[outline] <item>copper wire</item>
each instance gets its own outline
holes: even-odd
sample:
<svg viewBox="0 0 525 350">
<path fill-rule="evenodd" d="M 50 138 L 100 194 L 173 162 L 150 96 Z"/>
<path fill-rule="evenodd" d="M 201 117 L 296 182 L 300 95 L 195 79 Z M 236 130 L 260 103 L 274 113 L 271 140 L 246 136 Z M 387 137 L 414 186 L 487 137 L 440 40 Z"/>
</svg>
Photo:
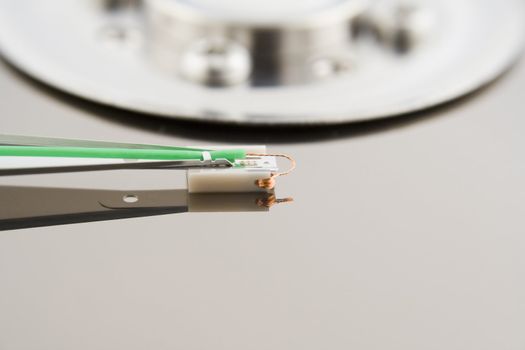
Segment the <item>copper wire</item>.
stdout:
<svg viewBox="0 0 525 350">
<path fill-rule="evenodd" d="M 275 205 L 277 204 L 284 203 L 293 202 L 293 198 L 291 198 L 277 199 L 275 195 L 273 194 L 265 198 L 258 199 L 257 198 L 256 203 L 259 207 L 265 207 L 270 208 Z"/>
<path fill-rule="evenodd" d="M 287 155 L 283 154 L 268 154 L 248 153 L 247 156 L 263 157 L 268 156 L 285 158 L 289 160 L 291 164 L 290 168 L 284 172 L 279 172 L 271 173 L 271 176 L 268 178 L 255 180 L 255 184 L 260 188 L 270 190 L 274 188 L 276 183 L 275 179 L 280 176 L 284 176 L 290 174 L 296 167 L 296 161 L 291 157 Z"/>
</svg>

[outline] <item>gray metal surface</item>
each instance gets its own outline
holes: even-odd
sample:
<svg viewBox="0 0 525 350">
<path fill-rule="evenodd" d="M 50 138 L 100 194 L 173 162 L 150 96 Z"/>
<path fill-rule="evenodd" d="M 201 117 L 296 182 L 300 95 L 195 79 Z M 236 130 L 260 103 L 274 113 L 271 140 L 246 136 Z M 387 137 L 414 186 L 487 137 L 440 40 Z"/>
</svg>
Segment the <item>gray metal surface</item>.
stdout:
<svg viewBox="0 0 525 350">
<path fill-rule="evenodd" d="M 259 349 L 316 350 L 320 349 L 479 350 L 522 350 L 525 346 L 525 215 L 525 159 L 524 116 L 525 60 L 516 67 L 491 87 L 456 104 L 421 115 L 393 121 L 318 130 L 275 131 L 209 127 L 152 119 L 103 108 L 48 91 L 0 65 L 0 128 L 3 133 L 161 144 L 268 143 L 271 149 L 295 155 L 300 166 L 293 175 L 278 180 L 277 195 L 295 197 L 295 203 L 277 206 L 266 213 L 194 213 L 0 232 L 0 350 L 187 349 Z M 110 190 L 184 188 L 184 179 L 169 171 L 146 171 L 43 175 L 0 179 L 1 186 L 14 185 L 89 187 Z"/>
<path fill-rule="evenodd" d="M 348 51 L 332 31 L 278 32 L 267 37 L 262 34 L 260 51 L 251 52 L 256 57 L 283 49 L 274 47 L 284 40 L 285 48 L 294 52 L 312 44 L 315 52 L 301 51 L 296 56 L 311 63 L 301 63 L 291 54 L 272 63 L 279 74 L 269 86 L 258 86 L 256 82 L 242 80 L 242 84 L 222 88 L 205 86 L 194 81 L 208 81 L 206 72 L 212 72 L 211 83 L 237 83 L 247 70 L 246 53 L 236 44 L 219 48 L 210 43 L 199 44 L 198 37 L 219 32 L 222 27 L 185 28 L 177 15 L 166 19 L 181 26 L 172 30 L 163 22 L 146 25 L 142 17 L 124 12 L 121 16 L 103 11 L 97 5 L 103 1 L 37 0 L 0 0 L 0 50 L 12 63 L 38 79 L 72 94 L 113 106 L 171 117 L 193 120 L 216 120 L 249 124 L 323 124 L 374 119 L 428 108 L 461 96 L 490 82 L 505 70 L 516 58 L 523 44 L 525 10 L 522 0 L 439 0 L 413 0 L 420 6 L 432 14 L 436 22 L 413 51 L 401 55 L 368 39 L 356 40 Z M 305 78 L 312 69 L 329 78 L 300 84 L 287 84 L 288 76 Z M 180 38 L 195 40 L 195 52 L 189 49 L 188 55 L 171 48 L 180 46 Z M 221 61 L 225 66 L 220 69 L 202 55 L 208 52 L 224 51 Z M 341 6 L 360 5 L 361 0 L 343 0 Z M 318 46 L 326 42 L 338 52 L 320 50 Z M 162 63 L 178 62 L 178 55 L 181 61 L 174 70 Z M 181 78 L 177 68 L 181 68 L 191 81 Z M 286 17 L 281 25 L 298 25 Z M 171 35 L 173 40 L 160 40 Z M 334 33 L 342 32 L 338 25 Z M 156 46 L 164 48 L 159 54 Z M 190 44 L 182 41 L 184 48 Z M 175 3 L 170 0 L 161 3 Z"/>
</svg>

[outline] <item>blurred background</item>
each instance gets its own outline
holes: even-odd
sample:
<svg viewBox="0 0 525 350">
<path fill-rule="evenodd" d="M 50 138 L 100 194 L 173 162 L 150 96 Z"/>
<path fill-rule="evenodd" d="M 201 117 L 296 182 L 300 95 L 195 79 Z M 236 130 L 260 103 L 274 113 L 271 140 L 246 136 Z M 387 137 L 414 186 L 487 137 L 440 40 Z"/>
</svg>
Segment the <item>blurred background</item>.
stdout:
<svg viewBox="0 0 525 350">
<path fill-rule="evenodd" d="M 293 197 L 295 202 L 277 205 L 265 211 L 230 211 L 218 200 L 214 212 L 188 213 L 186 203 L 177 211 L 144 210 L 100 219 L 89 215 L 51 223 L 30 213 L 77 208 L 85 198 L 140 191 L 154 192 L 147 210 L 173 202 L 186 185 L 183 172 L 147 170 L 0 177 L 0 216 L 15 208 L 27 208 L 28 217 L 0 233 L 0 349 L 278 349 L 522 349 L 525 345 L 525 258 L 524 111 L 525 63 L 521 54 L 525 30 L 525 3 L 521 0 L 384 0 L 222 1 L 200 0 L 47 0 L 0 0 L 0 134 L 172 145 L 267 145 L 270 152 L 291 154 L 298 163 L 297 171 L 279 180 L 275 193 L 278 198 Z"/>
</svg>

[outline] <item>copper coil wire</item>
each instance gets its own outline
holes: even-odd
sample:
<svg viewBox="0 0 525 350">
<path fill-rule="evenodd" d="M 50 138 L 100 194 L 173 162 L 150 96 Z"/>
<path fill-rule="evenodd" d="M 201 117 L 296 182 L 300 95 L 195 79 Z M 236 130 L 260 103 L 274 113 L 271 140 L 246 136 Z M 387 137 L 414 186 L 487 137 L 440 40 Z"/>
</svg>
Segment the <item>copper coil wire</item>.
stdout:
<svg viewBox="0 0 525 350">
<path fill-rule="evenodd" d="M 275 186 L 276 182 L 275 177 L 269 177 L 271 178 L 261 179 L 257 179 L 255 182 L 255 183 L 259 188 L 268 189 L 273 189 Z"/>
<path fill-rule="evenodd" d="M 263 207 L 270 208 L 276 204 L 292 202 L 295 201 L 291 198 L 277 199 L 275 195 L 273 194 L 265 198 L 258 199 L 257 198 L 256 203 L 259 207 Z"/>
<path fill-rule="evenodd" d="M 283 154 L 266 154 L 252 153 L 248 153 L 247 156 L 265 157 L 266 156 L 281 157 L 289 160 L 291 164 L 290 168 L 284 172 L 280 172 L 272 173 L 269 178 L 261 179 L 256 180 L 255 183 L 258 187 L 263 189 L 270 190 L 274 189 L 276 182 L 276 178 L 280 176 L 284 176 L 290 174 L 296 167 L 296 161 L 291 157 L 287 155 Z"/>
</svg>

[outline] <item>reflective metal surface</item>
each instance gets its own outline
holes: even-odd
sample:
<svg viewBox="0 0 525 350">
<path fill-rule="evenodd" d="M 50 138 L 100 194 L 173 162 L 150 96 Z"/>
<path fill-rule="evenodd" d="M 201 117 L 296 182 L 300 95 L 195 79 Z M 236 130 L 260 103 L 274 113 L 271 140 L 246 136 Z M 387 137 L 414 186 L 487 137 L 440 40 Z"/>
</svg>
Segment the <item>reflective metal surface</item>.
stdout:
<svg viewBox="0 0 525 350">
<path fill-rule="evenodd" d="M 201 84 L 219 87 L 244 85 L 278 87 L 284 85 L 314 82 L 326 77 L 330 72 L 319 72 L 319 66 L 323 61 L 327 64 L 346 66 L 351 64 L 352 49 L 357 31 L 357 21 L 367 8 L 365 0 L 307 1 L 265 2 L 263 7 L 260 2 L 248 1 L 243 5 L 229 2 L 153 0 L 144 2 L 146 17 L 145 24 L 149 36 L 145 38 L 157 62 L 162 66 L 190 81 Z"/>
<path fill-rule="evenodd" d="M 473 91 L 495 79 L 517 58 L 523 44 L 525 10 L 522 0 L 441 0 L 387 0 L 295 1 L 286 7 L 275 0 L 258 11 L 261 2 L 249 1 L 240 5 L 229 0 L 215 1 L 150 0 L 140 1 L 119 0 L 77 1 L 1 0 L 0 5 L 0 51 L 10 62 L 34 77 L 71 94 L 119 108 L 181 119 L 215 121 L 249 124 L 328 124 L 390 117 L 435 106 Z"/>
<path fill-rule="evenodd" d="M 261 213 L 189 213 L 0 232 L 0 348 L 8 350 L 223 349 L 227 350 L 264 349 L 315 350 L 321 349 L 484 350 L 504 349 L 521 350 L 525 347 L 525 234 L 524 208 L 525 196 L 525 125 L 523 97 L 525 82 L 524 60 L 494 85 L 456 104 L 421 114 L 388 121 L 318 129 L 265 129 L 227 128 L 154 119 L 101 107 L 48 90 L 0 64 L 0 127 L 3 133 L 176 145 L 200 144 L 267 143 L 271 149 L 295 155 L 299 165 L 296 174 L 279 182 L 279 196 L 294 196 L 295 202 Z M 120 173 L 60 174 L 0 178 L 1 186 L 34 186 L 105 189 L 110 191 L 184 189 L 184 178 L 171 171 L 132 170 Z"/>
<path fill-rule="evenodd" d="M 125 191 L 115 191 L 91 189 L 40 187 L 0 186 L 0 231 L 28 228 L 91 222 L 191 212 L 245 212 L 266 211 L 270 209 L 262 204 L 267 203 L 274 194 L 249 193 L 235 194 L 192 194 L 184 189 L 170 189 L 150 191 L 131 190 Z"/>
</svg>

